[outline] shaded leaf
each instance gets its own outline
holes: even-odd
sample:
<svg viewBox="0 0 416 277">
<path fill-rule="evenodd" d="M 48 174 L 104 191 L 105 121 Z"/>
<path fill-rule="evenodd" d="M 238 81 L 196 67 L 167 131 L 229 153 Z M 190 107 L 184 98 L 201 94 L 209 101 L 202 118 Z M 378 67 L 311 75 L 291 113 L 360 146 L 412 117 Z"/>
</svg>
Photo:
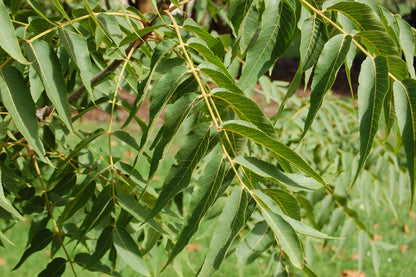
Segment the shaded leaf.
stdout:
<svg viewBox="0 0 416 277">
<path fill-rule="evenodd" d="M 197 105 L 200 101 L 197 94 L 190 93 L 185 95 L 179 99 L 174 103 L 170 105 L 167 105 L 165 119 L 164 123 L 152 144 L 152 147 L 156 147 L 153 153 L 150 169 L 149 172 L 149 176 L 153 176 L 156 171 L 163 156 L 167 145 L 171 142 L 173 138 L 186 118 L 192 111 Z"/>
<path fill-rule="evenodd" d="M 148 210 L 135 199 L 130 195 L 123 194 L 119 194 L 118 196 L 117 194 L 117 202 L 124 210 L 130 214 L 136 219 L 139 221 L 145 221 L 145 220 L 149 215 L 150 211 Z M 147 221 L 147 222 L 152 228 L 160 233 L 164 234 L 168 234 L 162 225 L 156 221 L 156 220 L 152 219 Z"/>
<path fill-rule="evenodd" d="M 257 6 L 258 1 L 245 1 L 248 5 L 249 9 L 247 13 L 241 23 L 239 27 L 238 33 L 237 40 L 239 39 L 239 47 L 244 54 L 252 41 L 253 43 L 253 37 L 255 36 L 258 26 L 258 21 L 260 16 L 260 12 L 258 11 Z M 250 6 L 247 2 L 252 2 Z M 241 14 L 241 10 L 236 13 Z M 230 2 L 233 3 L 234 1 Z"/>
<path fill-rule="evenodd" d="M 140 147 L 134 138 L 130 134 L 126 132 L 121 130 L 116 130 L 118 131 L 113 132 L 113 135 L 133 148 L 138 151 L 140 150 Z"/>
<path fill-rule="evenodd" d="M 108 216 L 113 209 L 114 204 L 114 200 L 112 194 L 111 186 L 106 186 L 100 193 L 94 201 L 90 212 L 86 216 L 82 222 L 81 226 L 78 229 L 76 233 L 72 238 L 72 240 L 76 239 L 80 239 L 84 237 L 87 232 L 93 228 L 102 220 L 107 216 Z"/>
<path fill-rule="evenodd" d="M 65 208 L 60 218 L 59 217 L 59 222 L 63 222 L 67 219 L 71 217 L 77 211 L 83 207 L 87 201 L 91 198 L 95 191 L 96 185 L 95 181 L 88 178 L 88 179 L 79 186 L 79 190 L 74 188 L 73 192 L 76 193 L 72 195 L 73 199 L 68 203 L 65 206 Z"/>
<path fill-rule="evenodd" d="M 103 264 L 99 263 L 96 263 L 96 264 L 89 267 L 88 266 L 88 271 L 92 271 L 94 272 L 99 271 L 97 272 L 102 272 L 111 276 L 121 276 L 118 272 L 114 271 L 107 266 Z M 85 268 L 85 266 L 87 262 L 91 257 L 92 256 L 86 253 L 77 253 L 74 258 L 74 262 Z"/>
<path fill-rule="evenodd" d="M 51 242 L 55 235 L 53 232 L 48 229 L 42 229 L 38 231 L 37 231 L 33 238 L 32 238 L 30 247 L 27 249 L 25 251 L 17 264 L 12 270 L 15 270 L 19 268 L 29 256 L 36 252 L 41 250 L 44 248 Z"/>
<path fill-rule="evenodd" d="M 65 272 L 66 264 L 67 261 L 63 258 L 60 257 L 53 259 L 42 272 L 39 273 L 38 277 L 56 277 L 63 276 L 61 275 Z"/>
<path fill-rule="evenodd" d="M 104 228 L 104 229 L 101 233 L 96 243 L 95 251 L 94 252 L 90 257 L 90 258 L 85 266 L 88 268 L 92 265 L 96 264 L 112 246 L 113 244 L 112 238 L 113 234 L 113 228 L 112 226 L 108 226 Z"/>
</svg>

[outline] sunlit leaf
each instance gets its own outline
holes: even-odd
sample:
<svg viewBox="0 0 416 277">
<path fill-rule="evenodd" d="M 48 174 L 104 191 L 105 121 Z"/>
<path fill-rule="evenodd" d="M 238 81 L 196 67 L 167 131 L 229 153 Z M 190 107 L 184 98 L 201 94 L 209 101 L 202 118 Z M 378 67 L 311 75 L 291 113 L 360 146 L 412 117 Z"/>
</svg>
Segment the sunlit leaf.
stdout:
<svg viewBox="0 0 416 277">
<path fill-rule="evenodd" d="M 363 3 L 356 2 L 350 1 L 343 1 L 335 4 L 327 8 L 327 11 L 336 11 L 341 13 L 349 18 L 359 30 L 365 31 L 368 30 L 373 30 L 384 31 L 384 27 L 381 22 L 376 12 L 367 5 Z"/>
<path fill-rule="evenodd" d="M 45 151 L 42 143 L 39 138 L 38 130 L 39 130 L 37 117 L 36 116 L 36 108 L 31 96 L 29 89 L 25 84 L 23 77 L 17 68 L 10 66 L 5 66 L 0 72 L 1 77 L 0 80 L 0 93 L 2 102 L 11 115 L 16 125 L 29 144 L 42 159 L 45 154 Z"/>
<path fill-rule="evenodd" d="M 288 1 L 279 1 L 269 0 L 264 4 L 266 5 L 265 10 L 262 16 L 261 27 L 260 33 L 258 38 L 248 50 L 247 53 L 246 64 L 244 68 L 238 84 L 241 89 L 245 90 L 253 85 L 257 79 L 267 71 L 273 65 L 276 60 L 286 49 L 294 33 L 295 28 L 295 13 L 291 5 L 286 2 Z"/>
<path fill-rule="evenodd" d="M 16 36 L 15 30 L 9 16 L 3 1 L 0 1 L 0 27 L 1 25 L 0 32 L 0 47 L 16 60 L 24 64 L 28 63 L 22 54 L 20 46 Z"/>
<path fill-rule="evenodd" d="M 303 251 L 298 237 L 296 233 L 292 227 L 280 216 L 276 214 L 269 210 L 263 209 L 262 214 L 266 221 L 269 226 L 275 235 L 277 241 L 281 250 L 285 252 L 288 256 L 293 265 L 299 268 L 302 268 L 304 263 L 303 258 Z"/>
<path fill-rule="evenodd" d="M 92 69 L 87 40 L 81 36 L 72 29 L 73 28 L 58 28 L 61 41 L 69 55 L 70 55 L 77 67 L 80 72 L 80 76 L 84 85 L 90 96 L 92 100 L 93 98 L 91 84 L 91 79 L 93 78 Z"/>
<path fill-rule="evenodd" d="M 271 164 L 257 158 L 253 157 L 246 157 L 238 156 L 233 160 L 237 163 L 243 166 L 254 173 L 274 182 L 282 185 L 286 187 L 295 192 L 300 191 L 312 191 L 321 188 L 323 185 L 316 181 L 315 179 L 296 174 L 283 172 L 277 167 Z"/>
<path fill-rule="evenodd" d="M 200 223 L 210 208 L 218 197 L 219 192 L 225 176 L 225 170 L 224 161 L 220 155 L 217 155 L 212 158 L 205 168 L 203 173 L 198 181 L 199 191 L 194 192 L 193 201 L 197 203 L 195 208 L 192 211 L 189 218 L 179 234 L 177 240 L 168 260 L 167 264 L 171 263 L 174 258 L 178 255 L 189 242 L 192 237 L 198 229 Z M 194 199 L 195 196 L 199 199 Z"/>
<path fill-rule="evenodd" d="M 117 251 L 117 253 L 129 266 L 137 272 L 146 276 L 151 276 L 147 268 L 146 264 L 140 254 L 138 247 L 133 239 L 130 235 L 125 229 L 119 227 L 113 231 L 113 239 L 114 245 Z"/>
<path fill-rule="evenodd" d="M 411 184 L 411 202 L 413 206 L 415 194 L 415 179 L 416 155 L 415 157 L 416 149 L 416 80 L 408 78 L 402 81 L 396 81 L 393 85 L 395 109 L 403 143 L 407 159 L 407 165 L 409 172 Z"/>
<path fill-rule="evenodd" d="M 42 81 L 47 95 L 50 100 L 53 104 L 62 120 L 70 130 L 73 130 L 70 112 L 70 107 L 67 98 L 67 87 L 66 87 L 61 66 L 57 57 L 50 45 L 44 41 L 37 40 L 30 43 L 26 43 L 25 48 L 28 54 L 29 59 Z"/>
<path fill-rule="evenodd" d="M 203 264 L 198 273 L 198 277 L 207 276 L 212 276 L 213 272 L 217 270 L 224 259 L 228 249 L 236 236 L 245 223 L 245 216 L 248 200 L 247 193 L 240 187 L 236 187 L 232 193 L 220 217 L 216 228 L 211 240 L 210 246 L 206 257 Z"/>
<path fill-rule="evenodd" d="M 389 87 L 388 65 L 385 57 L 379 56 L 373 59 L 369 57 L 363 62 L 359 81 L 358 94 L 359 108 L 360 130 L 360 159 L 356 175 L 353 182 L 354 184 L 357 179 L 359 173 L 363 167 L 373 145 L 375 136 L 378 130 L 378 126 L 384 99 Z"/>
<path fill-rule="evenodd" d="M 198 126 L 192 130 L 186 137 L 181 148 L 175 156 L 177 164 L 172 166 L 164 181 L 162 190 L 153 209 L 147 219 L 149 220 L 159 213 L 163 208 L 175 195 L 188 186 L 194 169 L 205 154 L 208 148 L 211 134 L 210 133 L 210 124 L 205 123 Z"/>
<path fill-rule="evenodd" d="M 311 126 L 316 115 L 322 104 L 325 94 L 332 86 L 335 80 L 336 75 L 341 65 L 343 64 L 350 47 L 352 39 L 349 35 L 345 36 L 341 34 L 330 39 L 325 45 L 316 66 L 311 87 L 311 94 L 310 98 L 311 104 L 307 117 L 305 121 L 305 126 L 302 136 L 303 138 Z"/>
<path fill-rule="evenodd" d="M 259 129 L 255 126 L 249 123 L 244 121 L 235 120 L 231 120 L 223 123 L 222 128 L 229 131 L 239 134 L 248 138 L 254 142 L 265 147 L 273 153 L 278 156 L 282 159 L 294 165 L 313 178 L 324 185 L 325 183 L 319 174 L 314 171 L 300 156 L 291 149 L 282 143 L 271 137 Z"/>
<path fill-rule="evenodd" d="M 239 245 L 236 250 L 236 254 L 239 259 L 245 264 L 250 264 L 262 254 L 270 247 L 274 240 L 273 236 L 270 229 L 265 221 L 262 221 L 257 223 L 254 227 L 247 235 L 244 239 Z"/>
<path fill-rule="evenodd" d="M 260 107 L 254 101 L 242 94 L 236 93 L 231 92 L 223 89 L 214 89 L 211 94 L 212 98 L 219 99 L 225 102 L 233 109 L 236 114 L 240 119 L 251 123 L 267 134 L 272 137 L 277 138 L 276 132 L 273 126 Z"/>
</svg>

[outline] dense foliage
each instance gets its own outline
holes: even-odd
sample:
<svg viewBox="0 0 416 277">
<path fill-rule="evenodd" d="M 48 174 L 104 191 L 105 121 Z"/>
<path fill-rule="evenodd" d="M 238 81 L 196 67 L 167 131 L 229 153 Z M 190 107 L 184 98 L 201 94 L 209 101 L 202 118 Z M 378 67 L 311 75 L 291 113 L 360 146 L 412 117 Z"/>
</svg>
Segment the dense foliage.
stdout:
<svg viewBox="0 0 416 277">
<path fill-rule="evenodd" d="M 31 254 L 51 246 L 51 262 L 38 276 L 60 276 L 68 268 L 75 276 L 81 268 L 118 276 L 126 265 L 145 276 L 156 275 L 170 266 L 180 274 L 176 261 L 187 258 L 182 253 L 204 221 L 213 220 L 211 243 L 203 263 L 195 270 L 197 276 L 211 276 L 229 254 L 237 256 L 243 264 L 249 264 L 261 257 L 270 261 L 267 271 L 275 275 L 300 270 L 308 276 L 316 276 L 304 256 L 312 237 L 322 240 L 344 238 L 353 225 L 359 230 L 361 241 L 371 242 L 371 248 L 378 249 L 370 229 L 364 224 L 351 204 L 350 190 L 358 185 L 365 204 L 371 182 L 377 184 L 378 174 L 388 170 L 390 180 L 401 179 L 405 167 L 410 177 L 410 197 L 413 204 L 415 183 L 416 117 L 415 28 L 374 1 L 267 0 L 196 1 L 194 5 L 186 2 L 152 0 L 153 13 L 142 14 L 135 6 L 115 1 L 6 1 L 0 0 L 0 139 L 0 189 L 1 241 L 8 244 L 6 231 L 25 217 L 31 218 L 28 246 L 15 268 L 19 268 Z M 354 112 L 354 101 L 324 103 L 325 97 L 342 65 L 350 81 L 350 70 L 357 54 L 365 57 L 359 77 L 357 118 L 345 117 L 342 108 Z M 299 48 L 300 65 L 284 96 L 280 98 L 279 87 L 264 76 L 292 44 Z M 89 111 L 98 107 L 109 114 L 106 129 L 80 130 L 73 126 Z M 278 102 L 280 106 L 269 118 L 251 98 L 260 83 L 267 98 Z M 303 80 L 312 84 L 309 107 L 299 104 L 292 98 Z M 132 158 L 114 150 L 115 143 L 122 143 L 134 153 Z M 93 148 L 93 141 L 107 138 L 108 149 Z M 223 27 L 221 32 L 212 31 L 204 25 L 209 23 Z M 137 116 L 139 110 L 147 110 L 146 118 Z M 311 137 L 320 141 L 309 141 L 310 132 L 322 133 Z M 125 101 L 125 94 L 135 97 L 133 102 Z M 379 156 L 385 157 L 382 163 L 374 165 Z M 379 145 L 370 156 L 375 140 Z M 377 273 L 377 257 L 373 257 Z M 397 189 L 392 183 L 390 193 Z"/>
</svg>

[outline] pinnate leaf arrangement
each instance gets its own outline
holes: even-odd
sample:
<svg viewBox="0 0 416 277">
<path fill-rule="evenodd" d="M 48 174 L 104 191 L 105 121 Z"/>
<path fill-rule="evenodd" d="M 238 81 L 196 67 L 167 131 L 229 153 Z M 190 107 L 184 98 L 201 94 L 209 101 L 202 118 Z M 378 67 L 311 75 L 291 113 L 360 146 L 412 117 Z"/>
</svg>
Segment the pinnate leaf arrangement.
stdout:
<svg viewBox="0 0 416 277">
<path fill-rule="evenodd" d="M 343 239 L 352 225 L 369 241 L 374 236 L 350 205 L 349 191 L 361 180 L 374 147 L 382 143 L 381 132 L 387 137 L 397 128 L 397 146 L 404 149 L 412 205 L 415 193 L 416 112 L 415 29 L 375 1 L 273 0 L 195 1 L 150 1 L 153 12 L 145 13 L 123 1 L 50 1 L 34 0 L 8 1 L 0 0 L 0 171 L 1 241 L 6 244 L 10 242 L 5 231 L 27 218 L 32 226 L 27 234 L 28 246 L 13 270 L 17 269 L 35 252 L 51 247 L 50 263 L 39 272 L 39 276 L 61 276 L 66 270 L 79 277 L 85 269 L 119 277 L 126 266 L 144 276 L 157 276 L 161 272 L 182 273 L 179 264 L 189 263 L 185 248 L 203 228 L 209 232 L 210 243 L 202 262 L 194 266 L 194 276 L 211 276 L 231 254 L 237 257 L 241 264 L 249 265 L 261 257 L 268 260 L 267 273 L 302 271 L 306 276 L 318 276 L 304 255 L 311 237 L 322 241 Z M 350 178 L 341 178 L 327 169 L 336 164 L 338 174 L 350 165 L 347 155 L 330 161 L 328 166 L 314 164 L 308 136 L 323 119 L 337 113 L 339 108 L 325 98 L 342 66 L 350 81 L 350 70 L 355 56 L 364 57 L 359 75 L 358 111 L 353 119 L 336 118 L 337 127 L 357 125 L 359 135 L 351 137 L 341 129 L 345 139 L 355 150 Z M 291 45 L 297 45 L 300 61 L 295 76 L 282 97 L 274 96 L 280 107 L 267 116 L 252 97 L 259 84 L 271 83 L 267 76 L 277 61 Z M 105 128 L 90 124 L 88 128 L 79 127 L 83 116 L 92 109 L 105 110 Z M 311 80 L 310 103 L 297 111 L 294 95 L 303 80 Z M 206 22 L 220 22 L 226 30 L 224 34 L 208 29 Z M 320 134 L 326 137 L 339 130 L 330 126 Z M 345 222 L 335 238 L 335 220 Z M 318 205 L 329 215 L 318 215 L 313 206 Z M 125 146 L 130 156 L 120 152 L 117 143 Z M 105 141 L 105 147 L 96 147 L 96 141 Z M 322 147 L 339 147 L 330 142 Z M 347 109 L 355 108 L 352 100 Z M 289 138 L 294 127 L 297 132 Z"/>
</svg>

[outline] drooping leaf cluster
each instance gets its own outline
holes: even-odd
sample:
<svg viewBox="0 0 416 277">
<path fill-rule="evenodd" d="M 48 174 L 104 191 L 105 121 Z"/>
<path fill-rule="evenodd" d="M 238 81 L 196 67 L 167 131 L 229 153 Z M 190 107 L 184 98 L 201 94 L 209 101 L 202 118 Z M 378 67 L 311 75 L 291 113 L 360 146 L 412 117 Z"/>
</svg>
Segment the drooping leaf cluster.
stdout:
<svg viewBox="0 0 416 277">
<path fill-rule="evenodd" d="M 51 246 L 51 261 L 39 276 L 59 276 L 69 269 L 75 275 L 82 269 L 120 276 L 125 266 L 145 276 L 157 275 L 164 270 L 173 270 L 181 274 L 174 260 L 186 259 L 183 250 L 201 229 L 212 225 L 210 246 L 203 261 L 194 268 L 196 276 L 211 276 L 231 253 L 248 265 L 261 256 L 269 258 L 271 274 L 299 269 L 307 276 L 316 276 L 304 257 L 310 236 L 327 241 L 342 227 L 340 237 L 346 237 L 353 224 L 360 232 L 361 242 L 372 240 L 372 233 L 349 203 L 348 192 L 354 184 L 364 191 L 363 178 L 368 178 L 374 143 L 388 137 L 397 128 L 397 151 L 402 145 L 406 158 L 412 204 L 415 192 L 416 108 L 415 29 L 374 1 L 258 0 L 198 1 L 193 5 L 185 1 L 151 1 L 155 13 L 145 14 L 119 0 L 102 5 L 100 1 L 33 1 L 0 1 L 0 199 L 2 231 L 9 229 L 23 216 L 31 218 L 28 247 L 14 269 L 18 269 L 33 253 Z M 340 68 L 344 67 L 348 80 L 355 56 L 364 57 L 359 75 L 358 98 L 358 118 L 344 118 L 339 106 L 353 113 L 353 101 L 326 102 L 326 95 L 333 85 Z M 296 74 L 283 96 L 266 75 L 290 46 L 298 48 L 300 61 Z M 273 98 L 279 106 L 269 117 L 251 97 L 261 84 L 267 99 Z M 105 128 L 97 128 L 93 122 L 87 129 L 78 123 L 86 113 L 96 109 L 104 111 Z M 392 146 L 388 143 L 376 152 L 386 157 L 391 179 L 404 172 L 396 157 L 384 149 Z M 309 106 L 293 97 L 302 80 L 311 87 Z M 204 23 L 210 20 L 226 30 L 225 34 L 209 29 Z M 120 153 L 117 144 L 125 145 L 126 153 Z M 105 148 L 95 146 L 97 141 L 105 141 Z M 8 238 L 1 232 L 2 243 Z M 381 173 L 384 164 L 376 167 Z"/>
</svg>

